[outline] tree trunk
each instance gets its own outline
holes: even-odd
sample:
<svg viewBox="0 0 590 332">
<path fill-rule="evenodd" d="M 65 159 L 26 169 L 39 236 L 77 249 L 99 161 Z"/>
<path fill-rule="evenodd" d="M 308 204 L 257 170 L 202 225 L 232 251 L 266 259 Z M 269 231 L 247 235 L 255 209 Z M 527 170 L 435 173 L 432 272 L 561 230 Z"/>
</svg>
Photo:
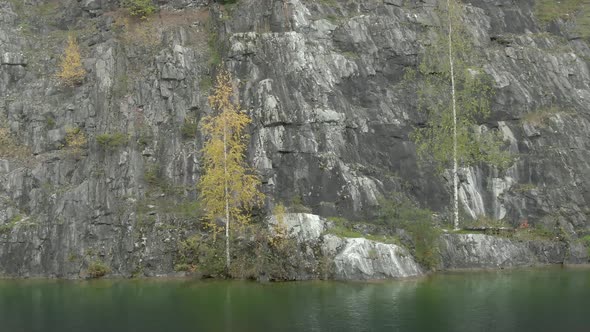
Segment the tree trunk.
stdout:
<svg viewBox="0 0 590 332">
<path fill-rule="evenodd" d="M 453 221 L 455 230 L 459 229 L 458 182 L 458 173 L 457 128 L 457 114 L 456 107 L 455 84 L 454 70 L 453 51 L 452 40 L 453 28 L 452 23 L 451 0 L 447 0 L 449 25 L 449 58 L 450 66 L 451 84 L 453 119 L 453 197 L 454 195 L 453 210 L 454 217 Z"/>
<path fill-rule="evenodd" d="M 225 228 L 226 266 L 226 273 L 229 273 L 230 265 L 230 256 L 229 231 L 230 225 L 229 202 L 229 190 L 228 185 L 227 162 L 227 122 L 226 113 L 224 110 L 224 120 L 223 137 L 224 159 L 224 185 L 225 207 Z"/>
</svg>

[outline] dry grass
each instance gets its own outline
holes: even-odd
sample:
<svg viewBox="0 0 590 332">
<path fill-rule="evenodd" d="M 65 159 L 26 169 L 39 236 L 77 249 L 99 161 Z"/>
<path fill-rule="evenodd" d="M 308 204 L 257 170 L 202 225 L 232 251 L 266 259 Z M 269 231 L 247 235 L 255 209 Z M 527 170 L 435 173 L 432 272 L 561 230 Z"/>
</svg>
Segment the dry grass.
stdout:
<svg viewBox="0 0 590 332">
<path fill-rule="evenodd" d="M 104 14 L 114 18 L 114 28 L 123 44 L 154 49 L 161 44 L 164 33 L 168 31 L 172 31 L 181 27 L 191 27 L 200 26 L 205 27 L 209 18 L 209 14 L 208 10 L 200 9 L 187 9 L 182 11 L 162 10 L 155 14 L 143 19 L 131 16 L 127 10 L 122 9 Z M 207 36 L 205 30 L 192 29 L 187 37 L 189 42 L 206 41 Z"/>
<path fill-rule="evenodd" d="M 524 114 L 521 120 L 522 122 L 537 126 L 541 126 L 545 125 L 547 121 L 553 116 L 560 113 L 564 113 L 561 110 L 554 106 L 552 107 L 540 109 Z"/>
<path fill-rule="evenodd" d="M 583 38 L 590 38 L 590 0 L 536 0 L 535 13 L 538 19 L 543 23 L 548 23 L 559 19 L 567 21 L 571 21 L 575 23 L 575 27 L 573 27 L 571 31 Z"/>
<path fill-rule="evenodd" d="M 538 19 L 543 22 L 549 22 L 553 21 L 557 19 L 570 19 L 574 17 L 574 14 L 582 9 L 583 6 L 589 2 L 586 0 L 537 0 L 535 7 L 535 13 Z"/>
<path fill-rule="evenodd" d="M 31 152 L 30 148 L 24 145 L 19 144 L 8 128 L 0 127 L 0 158 L 23 160 L 31 156 Z"/>
</svg>

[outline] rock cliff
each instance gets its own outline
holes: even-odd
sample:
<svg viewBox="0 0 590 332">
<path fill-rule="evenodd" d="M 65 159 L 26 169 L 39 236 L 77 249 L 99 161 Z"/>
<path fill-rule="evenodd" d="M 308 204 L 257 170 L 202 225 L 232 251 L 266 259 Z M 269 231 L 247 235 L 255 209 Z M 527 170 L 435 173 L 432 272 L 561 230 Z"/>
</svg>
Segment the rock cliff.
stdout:
<svg viewBox="0 0 590 332">
<path fill-rule="evenodd" d="M 199 120 L 210 111 L 206 101 L 217 64 L 223 64 L 234 75 L 236 95 L 252 119 L 249 159 L 262 176 L 267 211 L 279 203 L 321 216 L 342 216 L 354 220 L 371 220 L 381 194 L 400 191 L 443 216 L 449 212 L 449 179 L 417 164 L 415 146 L 408 137 L 413 127 L 424 120 L 416 109 L 416 95 L 404 82 L 404 71 L 415 66 L 430 40 L 427 31 L 438 23 L 434 0 L 242 0 L 226 5 L 206 0 L 157 0 L 159 11 L 145 20 L 130 18 L 117 0 L 0 0 L 0 269 L 0 275 L 80 278 L 94 261 L 106 263 L 114 275 L 167 275 L 173 273 L 177 242 L 198 231 L 195 213 L 195 184 L 201 172 L 199 158 L 202 139 L 198 130 Z M 572 241 L 590 232 L 590 164 L 590 80 L 588 43 L 567 29 L 569 22 L 540 23 L 536 17 L 534 0 L 474 0 L 466 2 L 466 25 L 481 55 L 481 66 L 493 79 L 492 117 L 480 126 L 501 132 L 516 160 L 506 172 L 483 166 L 461 170 L 460 198 L 466 216 L 503 219 L 515 226 L 526 220 L 532 225 L 561 228 Z M 552 256 L 539 260 L 539 249 L 476 236 L 444 235 L 442 253 L 444 267 L 478 267 L 564 261 Z M 405 249 L 358 239 L 332 239 L 340 244 L 334 260 L 340 277 L 363 278 L 423 273 L 415 262 L 405 261 L 402 269 L 391 270 L 387 262 Z M 77 36 L 87 74 L 81 85 L 67 88 L 55 76 L 69 33 Z M 583 261 L 584 248 L 554 246 L 551 252 L 571 251 Z M 495 250 L 490 257 L 473 253 L 475 241 Z M 87 144 L 76 145 L 70 133 L 81 133 Z"/>
</svg>

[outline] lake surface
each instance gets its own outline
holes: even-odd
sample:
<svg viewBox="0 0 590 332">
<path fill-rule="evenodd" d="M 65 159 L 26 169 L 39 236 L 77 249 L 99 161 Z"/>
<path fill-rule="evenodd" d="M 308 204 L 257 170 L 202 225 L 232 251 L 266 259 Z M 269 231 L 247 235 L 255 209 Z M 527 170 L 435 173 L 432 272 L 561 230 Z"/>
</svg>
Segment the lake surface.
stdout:
<svg viewBox="0 0 590 332">
<path fill-rule="evenodd" d="M 441 274 L 421 279 L 373 283 L 311 282 L 260 284 L 249 282 L 154 280 L 49 281 L 45 280 L 20 281 L 0 280 L 0 331 L 14 332 L 45 331 L 51 332 L 90 331 L 110 332 L 121 331 L 331 331 L 536 331 L 590 331 L 590 270 L 548 268 L 534 270 Z"/>
</svg>

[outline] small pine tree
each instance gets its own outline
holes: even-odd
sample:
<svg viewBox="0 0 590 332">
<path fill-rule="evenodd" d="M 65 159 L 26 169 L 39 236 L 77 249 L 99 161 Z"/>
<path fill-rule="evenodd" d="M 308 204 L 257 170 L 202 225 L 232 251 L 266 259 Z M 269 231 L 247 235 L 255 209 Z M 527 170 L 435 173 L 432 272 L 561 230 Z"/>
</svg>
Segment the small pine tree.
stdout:
<svg viewBox="0 0 590 332">
<path fill-rule="evenodd" d="M 69 34 L 68 39 L 68 45 L 65 50 L 60 65 L 60 70 L 56 76 L 66 85 L 70 86 L 74 86 L 81 83 L 85 77 L 86 72 L 82 65 L 79 47 L 74 36 Z"/>
<path fill-rule="evenodd" d="M 230 250 L 229 245 L 230 223 L 242 227 L 250 221 L 252 208 L 260 204 L 264 195 L 258 190 L 260 180 L 252 168 L 247 165 L 245 154 L 249 135 L 244 131 L 251 120 L 245 113 L 241 112 L 238 105 L 232 101 L 233 88 L 230 74 L 224 70 L 218 74 L 213 94 L 209 98 L 209 103 L 215 114 L 204 117 L 202 129 L 207 139 L 203 149 L 204 174 L 201 178 L 198 185 L 207 225 L 213 232 L 214 238 L 225 227 L 226 253 L 226 270 L 230 270 Z M 216 220 L 224 220 L 224 227 L 217 225 Z"/>
</svg>

